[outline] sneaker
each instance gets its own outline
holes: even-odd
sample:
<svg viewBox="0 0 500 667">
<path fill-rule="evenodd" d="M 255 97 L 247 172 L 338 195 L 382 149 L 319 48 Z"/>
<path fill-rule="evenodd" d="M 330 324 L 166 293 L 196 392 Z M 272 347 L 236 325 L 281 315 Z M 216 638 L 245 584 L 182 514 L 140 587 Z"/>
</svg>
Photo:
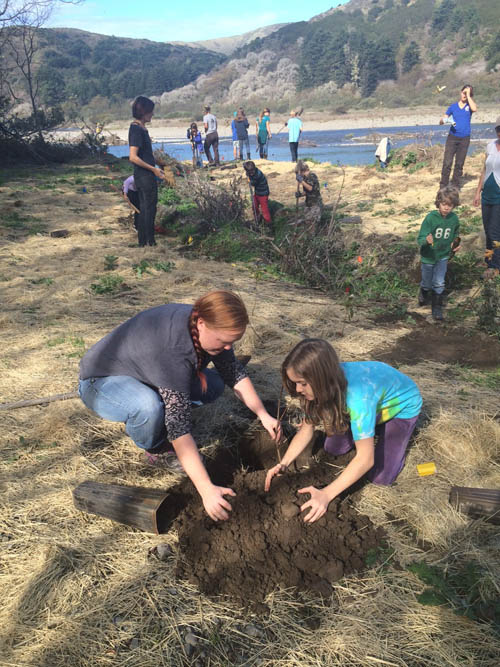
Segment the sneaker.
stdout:
<svg viewBox="0 0 500 667">
<path fill-rule="evenodd" d="M 175 453 L 171 451 L 167 451 L 163 453 L 155 454 L 145 451 L 144 456 L 145 461 L 148 465 L 159 468 L 163 468 L 184 475 L 186 475 L 185 471 Z"/>
</svg>

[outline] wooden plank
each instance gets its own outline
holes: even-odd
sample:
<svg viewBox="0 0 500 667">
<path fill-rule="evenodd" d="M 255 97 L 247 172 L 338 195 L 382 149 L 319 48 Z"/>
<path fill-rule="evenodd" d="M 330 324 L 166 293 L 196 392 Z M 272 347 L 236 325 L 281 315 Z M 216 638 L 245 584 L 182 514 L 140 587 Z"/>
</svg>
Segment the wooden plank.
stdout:
<svg viewBox="0 0 500 667">
<path fill-rule="evenodd" d="M 139 529 L 148 532 L 159 534 L 159 513 L 168 496 L 164 490 L 99 483 L 91 481 L 85 481 L 72 491 L 74 504 L 77 509 L 104 517 Z"/>
<path fill-rule="evenodd" d="M 500 490 L 496 489 L 486 489 L 478 488 L 453 486 L 450 492 L 449 501 L 457 510 L 462 512 L 473 518 L 483 518 L 488 521 L 500 526 Z"/>
</svg>

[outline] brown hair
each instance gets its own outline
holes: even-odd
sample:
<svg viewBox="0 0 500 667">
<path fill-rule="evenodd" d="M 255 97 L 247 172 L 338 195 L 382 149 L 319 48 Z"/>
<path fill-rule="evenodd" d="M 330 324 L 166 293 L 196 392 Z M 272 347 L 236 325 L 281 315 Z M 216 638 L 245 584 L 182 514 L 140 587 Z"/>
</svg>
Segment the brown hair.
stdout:
<svg viewBox="0 0 500 667">
<path fill-rule="evenodd" d="M 242 107 L 239 107 L 237 113 L 236 120 L 241 121 L 246 119 L 246 116 L 244 111 Z"/>
<path fill-rule="evenodd" d="M 455 187 L 450 185 L 440 188 L 436 196 L 435 206 L 439 208 L 439 204 L 445 202 L 451 204 L 455 208 L 459 203 L 459 190 Z"/>
<path fill-rule="evenodd" d="M 132 113 L 133 117 L 139 120 L 143 119 L 145 115 L 153 111 L 155 106 L 154 102 L 150 99 L 146 97 L 142 96 L 138 96 L 134 101 L 132 107 Z"/>
<path fill-rule="evenodd" d="M 303 340 L 292 349 L 283 362 L 281 370 L 284 387 L 292 397 L 300 397 L 302 407 L 305 412 L 305 421 L 310 424 L 317 425 L 322 424 L 327 434 L 342 433 L 346 431 L 350 421 L 346 406 L 347 381 L 335 351 L 329 343 L 322 339 L 311 338 Z M 311 401 L 304 398 L 297 393 L 295 384 L 288 378 L 287 369 L 293 369 L 295 373 L 306 381 L 311 387 L 315 398 Z"/>
<path fill-rule="evenodd" d="M 467 88 L 469 88 L 470 97 L 474 98 L 473 97 L 474 95 L 473 91 L 473 87 L 469 84 L 465 84 L 461 89 L 461 93 L 462 92 Z"/>
<path fill-rule="evenodd" d="M 249 322 L 247 311 L 242 299 L 232 292 L 224 290 L 217 290 L 206 294 L 198 299 L 194 304 L 189 320 L 189 329 L 197 357 L 197 373 L 204 393 L 208 387 L 205 375 L 201 370 L 203 359 L 203 349 L 200 343 L 197 323 L 200 317 L 206 322 L 207 326 L 213 329 L 244 331 Z"/>
</svg>

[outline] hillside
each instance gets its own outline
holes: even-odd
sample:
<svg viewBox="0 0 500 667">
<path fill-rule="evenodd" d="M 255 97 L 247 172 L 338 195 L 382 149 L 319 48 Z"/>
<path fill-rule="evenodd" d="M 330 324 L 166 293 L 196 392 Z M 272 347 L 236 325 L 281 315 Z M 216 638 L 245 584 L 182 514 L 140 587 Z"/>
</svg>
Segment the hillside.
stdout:
<svg viewBox="0 0 500 667">
<path fill-rule="evenodd" d="M 232 54 L 237 49 L 242 47 L 257 38 L 263 38 L 288 24 L 281 23 L 263 27 L 245 33 L 240 35 L 213 39 L 189 42 L 168 42 L 172 44 L 188 46 L 194 48 L 202 48 L 228 56 Z"/>
<path fill-rule="evenodd" d="M 209 102 L 217 106 L 217 113 L 231 113 L 237 105 L 243 105 L 251 112 L 258 111 L 263 103 L 271 105 L 274 112 L 287 114 L 292 105 L 323 112 L 330 117 L 354 109 L 363 109 L 446 105 L 464 82 L 471 82 L 481 103 L 500 101 L 500 38 L 497 0 L 352 0 L 346 4 L 313 17 L 308 21 L 266 27 L 240 36 L 187 44 L 110 37 L 72 29 L 44 29 L 39 32 L 41 49 L 36 59 L 40 101 L 46 106 L 61 106 L 68 121 L 83 116 L 107 120 L 129 117 L 130 100 L 139 94 L 149 95 L 158 103 L 156 115 L 164 118 L 184 116 L 198 117 L 203 104 Z M 20 82 L 16 93 L 22 97 Z"/>
<path fill-rule="evenodd" d="M 388 107 L 413 106 L 433 102 L 442 106 L 466 79 L 471 79 L 481 101 L 499 101 L 499 75 L 495 69 L 500 62 L 500 35 L 497 24 L 498 11 L 496 0 L 360 0 L 352 0 L 347 4 L 314 17 L 308 22 L 291 23 L 263 38 L 257 38 L 234 53 L 232 58 L 209 75 L 202 76 L 188 86 L 163 95 L 160 102 L 165 107 L 185 110 L 207 98 L 223 106 L 241 104 L 258 109 L 262 100 L 271 100 L 275 110 L 284 112 L 296 104 L 319 110 L 341 113 L 350 108 L 371 108 L 374 102 Z M 438 94 L 436 85 L 447 87 L 446 93 Z"/>
<path fill-rule="evenodd" d="M 36 59 L 40 101 L 47 106 L 61 105 L 68 117 L 75 117 L 83 109 L 89 112 L 103 110 L 110 114 L 119 113 L 128 106 L 128 100 L 139 94 L 156 95 L 184 86 L 225 61 L 225 56 L 203 48 L 163 43 L 142 39 L 132 39 L 101 35 L 74 29 L 40 29 Z M 19 87 L 22 79 L 15 82 Z"/>
</svg>

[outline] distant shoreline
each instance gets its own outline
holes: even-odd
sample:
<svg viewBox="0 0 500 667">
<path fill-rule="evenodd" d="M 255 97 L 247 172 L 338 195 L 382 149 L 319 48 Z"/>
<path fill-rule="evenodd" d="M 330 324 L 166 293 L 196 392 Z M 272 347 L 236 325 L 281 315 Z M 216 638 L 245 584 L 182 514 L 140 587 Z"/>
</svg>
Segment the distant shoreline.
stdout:
<svg viewBox="0 0 500 667">
<path fill-rule="evenodd" d="M 411 109 L 374 109 L 372 114 L 365 111 L 353 111 L 341 116 L 332 117 L 320 112 L 305 112 L 301 117 L 304 124 L 304 131 L 368 129 L 387 127 L 400 127 L 426 125 L 438 125 L 439 119 L 446 109 L 437 106 Z M 164 139 L 185 139 L 190 120 L 182 121 L 178 119 L 170 121 L 154 117 L 152 123 L 147 125 L 150 136 L 153 141 Z M 128 137 L 129 119 L 107 123 L 104 132 L 105 136 L 114 135 L 126 144 Z M 473 116 L 473 123 L 494 123 L 500 112 L 500 107 L 492 106 L 488 107 L 480 107 L 478 112 Z M 219 116 L 218 136 L 226 138 L 231 136 L 230 127 L 230 118 Z M 271 132 L 277 133 L 287 120 L 289 115 L 271 115 Z M 53 133 L 56 139 L 77 140 L 80 134 L 77 130 L 58 130 Z M 255 125 L 250 115 L 250 135 L 255 135 Z M 455 101 L 450 97 L 450 103 Z M 203 124 L 199 122 L 199 127 Z"/>
</svg>

